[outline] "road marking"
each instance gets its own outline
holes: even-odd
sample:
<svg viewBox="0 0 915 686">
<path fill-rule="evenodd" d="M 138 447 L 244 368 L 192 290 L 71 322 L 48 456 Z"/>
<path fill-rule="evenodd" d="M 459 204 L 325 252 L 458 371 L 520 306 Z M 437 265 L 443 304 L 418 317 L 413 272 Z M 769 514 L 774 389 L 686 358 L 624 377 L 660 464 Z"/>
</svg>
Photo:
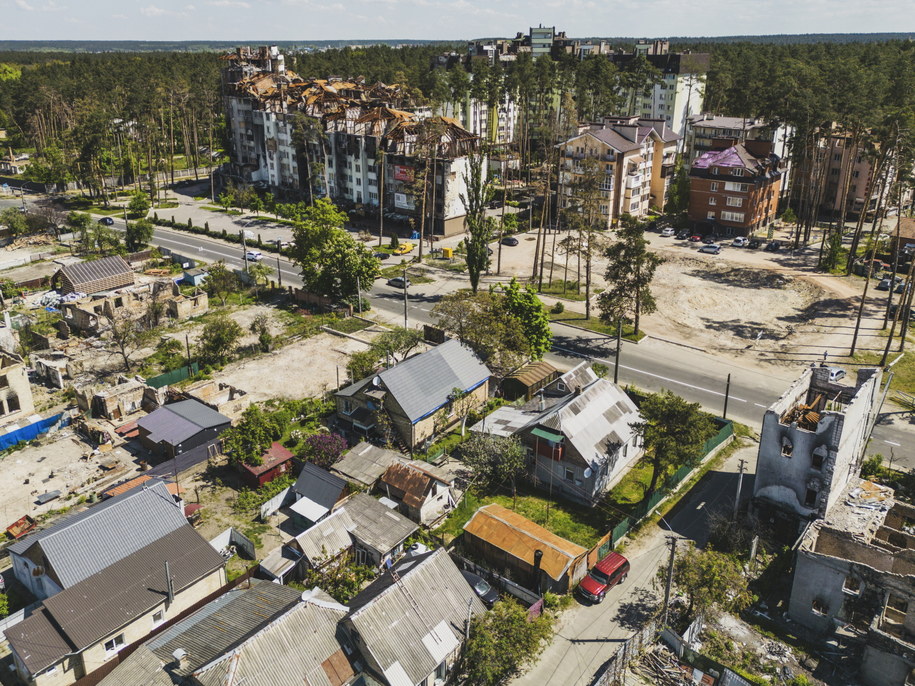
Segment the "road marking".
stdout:
<svg viewBox="0 0 915 686">
<path fill-rule="evenodd" d="M 900 447 L 901 445 L 900 443 L 886 440 L 884 438 L 883 442 L 888 444 L 894 446 Z"/>
<path fill-rule="evenodd" d="M 769 407 L 765 405 L 764 404 L 756 403 L 754 401 L 754 405 L 758 406 L 757 407 L 765 408 Z"/>
<path fill-rule="evenodd" d="M 706 501 L 703 501 L 697 505 L 695 509 L 698 510 L 702 509 L 706 503 L 704 502 Z"/>
</svg>

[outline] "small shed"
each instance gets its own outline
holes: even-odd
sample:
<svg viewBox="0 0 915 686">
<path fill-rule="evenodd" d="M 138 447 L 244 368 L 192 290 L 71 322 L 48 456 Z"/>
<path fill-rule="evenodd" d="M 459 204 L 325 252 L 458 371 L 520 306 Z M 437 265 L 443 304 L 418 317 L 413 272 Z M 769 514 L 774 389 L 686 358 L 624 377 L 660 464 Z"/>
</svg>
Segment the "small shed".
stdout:
<svg viewBox="0 0 915 686">
<path fill-rule="evenodd" d="M 134 273 L 130 266 L 121 256 L 116 255 L 95 260 L 76 263 L 63 266 L 52 278 L 52 284 L 56 290 L 63 295 L 71 293 L 83 293 L 90 294 L 117 289 L 134 284 Z"/>
<path fill-rule="evenodd" d="M 508 400 L 515 400 L 522 398 L 527 401 L 531 400 L 535 393 L 559 377 L 559 370 L 549 363 L 544 361 L 538 361 L 526 365 L 504 379 L 502 383 L 503 396 Z"/>
<path fill-rule="evenodd" d="M 385 470 L 393 464 L 407 460 L 406 456 L 397 452 L 376 446 L 370 443 L 363 441 L 349 449 L 330 469 L 331 472 L 338 475 L 351 482 L 366 488 L 373 488 Z"/>
<path fill-rule="evenodd" d="M 464 526 L 463 544 L 474 557 L 484 560 L 496 572 L 512 579 L 529 589 L 565 593 L 587 573 L 587 549 L 558 536 L 519 514 L 497 504 L 490 504 L 480 508 Z M 537 551 L 542 553 L 538 566 Z"/>
<path fill-rule="evenodd" d="M 269 449 L 262 456 L 262 463 L 256 466 L 245 463 L 240 464 L 241 478 L 249 488 L 256 489 L 271 481 L 292 469 L 294 454 L 277 442 L 273 442 Z"/>
<path fill-rule="evenodd" d="M 317 523 L 333 510 L 336 504 L 345 497 L 348 491 L 348 485 L 345 480 L 312 463 L 306 463 L 292 489 L 296 501 L 290 507 L 294 521 L 303 528 L 308 528 Z"/>
<path fill-rule="evenodd" d="M 203 268 L 194 268 L 185 270 L 183 274 L 182 283 L 196 287 L 201 286 L 208 276 L 208 271 Z"/>
</svg>

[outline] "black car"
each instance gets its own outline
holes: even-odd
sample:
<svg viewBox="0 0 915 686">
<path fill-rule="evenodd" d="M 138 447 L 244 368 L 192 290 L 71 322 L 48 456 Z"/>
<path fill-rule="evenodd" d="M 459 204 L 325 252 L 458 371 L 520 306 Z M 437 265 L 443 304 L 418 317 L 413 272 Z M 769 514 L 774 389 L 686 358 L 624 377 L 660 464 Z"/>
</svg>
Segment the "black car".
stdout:
<svg viewBox="0 0 915 686">
<path fill-rule="evenodd" d="M 100 219 L 99 218 L 98 223 L 103 225 L 110 226 L 114 224 L 114 220 L 110 217 L 104 217 Z"/>
<path fill-rule="evenodd" d="M 761 246 L 761 241 L 758 239 L 751 239 L 746 246 L 748 248 L 746 249 L 750 249 L 754 250 L 757 249 Z"/>
<path fill-rule="evenodd" d="M 765 251 L 770 252 L 777 252 L 781 250 L 782 246 L 781 242 L 777 240 L 773 240 L 766 245 Z"/>
<path fill-rule="evenodd" d="M 462 575 L 478 596 L 482 600 L 486 606 L 491 608 L 499 598 L 498 592 L 483 578 L 466 570 L 461 570 Z"/>
<path fill-rule="evenodd" d="M 689 238 L 691 234 L 689 230 L 685 229 L 680 229 L 676 234 L 676 239 L 681 240 L 685 240 Z"/>
<path fill-rule="evenodd" d="M 519 243 L 518 239 L 512 236 L 507 236 L 502 238 L 501 243 L 506 246 L 517 246 Z"/>
<path fill-rule="evenodd" d="M 380 260 L 385 260 L 389 258 L 390 254 L 386 252 L 382 252 L 380 251 L 374 253 L 374 257 Z"/>
<path fill-rule="evenodd" d="M 713 234 L 707 234 L 702 238 L 702 242 L 706 245 L 710 245 L 716 243 L 717 237 Z"/>
</svg>

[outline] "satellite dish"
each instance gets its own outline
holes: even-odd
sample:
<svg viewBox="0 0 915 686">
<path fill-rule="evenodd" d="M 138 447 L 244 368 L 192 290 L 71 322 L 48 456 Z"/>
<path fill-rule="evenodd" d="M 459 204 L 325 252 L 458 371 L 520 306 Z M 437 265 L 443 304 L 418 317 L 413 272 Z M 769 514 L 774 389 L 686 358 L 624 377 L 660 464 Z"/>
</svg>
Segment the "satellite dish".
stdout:
<svg viewBox="0 0 915 686">
<path fill-rule="evenodd" d="M 381 381 L 380 376 L 375 376 L 372 382 L 374 386 L 378 387 L 381 385 Z"/>
<path fill-rule="evenodd" d="M 591 474 L 592 476 L 592 471 L 590 468 L 586 468 L 583 475 L 584 475 L 585 478 L 590 478 Z"/>
</svg>

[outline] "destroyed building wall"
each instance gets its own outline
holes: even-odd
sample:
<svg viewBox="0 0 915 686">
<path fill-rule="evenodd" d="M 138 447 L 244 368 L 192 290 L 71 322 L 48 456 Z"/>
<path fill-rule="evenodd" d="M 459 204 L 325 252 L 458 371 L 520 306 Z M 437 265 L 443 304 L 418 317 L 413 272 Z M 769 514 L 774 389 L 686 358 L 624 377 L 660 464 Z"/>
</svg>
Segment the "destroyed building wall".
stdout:
<svg viewBox="0 0 915 686">
<path fill-rule="evenodd" d="M 773 509 L 802 520 L 823 517 L 852 477 L 857 475 L 879 402 L 881 371 L 877 369 L 860 369 L 855 387 L 830 382 L 828 367 L 808 368 L 785 394 L 766 411 L 761 432 L 754 491 L 754 507 L 764 518 Z"/>
<path fill-rule="evenodd" d="M 0 426 L 26 418 L 32 415 L 35 411 L 31 389 L 25 365 L 20 356 L 0 350 Z"/>
<path fill-rule="evenodd" d="M 31 355 L 31 360 L 38 378 L 50 385 L 57 388 L 65 388 L 72 379 L 83 370 L 83 364 L 71 358 L 65 352 L 49 351 L 43 353 Z"/>
</svg>

